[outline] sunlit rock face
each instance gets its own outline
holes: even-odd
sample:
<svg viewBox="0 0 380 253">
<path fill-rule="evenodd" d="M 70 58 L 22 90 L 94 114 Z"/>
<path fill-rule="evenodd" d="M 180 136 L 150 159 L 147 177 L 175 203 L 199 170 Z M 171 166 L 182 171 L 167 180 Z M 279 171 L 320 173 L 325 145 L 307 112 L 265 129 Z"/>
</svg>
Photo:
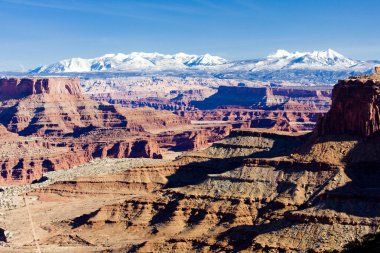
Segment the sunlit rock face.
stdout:
<svg viewBox="0 0 380 253">
<path fill-rule="evenodd" d="M 319 136 L 328 135 L 344 134 L 351 135 L 358 135 L 362 137 L 367 137 L 379 131 L 380 129 L 380 78 L 376 75 L 372 75 L 353 79 L 341 80 L 334 86 L 332 100 L 332 105 L 330 111 L 319 122 L 316 130 Z"/>
<path fill-rule="evenodd" d="M 80 78 L 67 78 L 62 77 L 58 78 L 18 78 L 0 79 L 0 100 L 11 99 L 16 99 L 24 97 L 35 94 L 56 94 L 54 95 L 62 94 L 69 95 L 82 96 L 80 88 Z"/>
</svg>

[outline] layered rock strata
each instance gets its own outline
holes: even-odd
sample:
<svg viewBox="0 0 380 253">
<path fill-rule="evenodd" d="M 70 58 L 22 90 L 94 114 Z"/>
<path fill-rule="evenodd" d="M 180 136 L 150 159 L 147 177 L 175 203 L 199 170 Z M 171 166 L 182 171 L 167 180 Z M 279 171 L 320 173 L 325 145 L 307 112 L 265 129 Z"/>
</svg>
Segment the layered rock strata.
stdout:
<svg viewBox="0 0 380 253">
<path fill-rule="evenodd" d="M 206 93 L 201 90 L 196 90 L 189 92 L 172 90 L 168 96 L 161 96 L 158 94 L 141 94 L 129 93 L 105 94 L 101 93 L 97 94 L 88 94 L 91 98 L 102 101 L 106 101 L 115 104 L 120 104 L 125 107 L 151 107 L 161 110 L 168 110 L 189 120 L 204 121 L 214 121 L 239 122 L 243 121 L 255 127 L 272 128 L 273 130 L 292 131 L 312 130 L 318 117 L 327 112 L 331 103 L 331 89 L 327 87 L 309 87 L 297 88 L 285 87 L 279 88 L 257 87 L 240 87 L 220 86 L 216 93 Z"/>
<path fill-rule="evenodd" d="M 0 79 L 0 100 L 17 99 L 33 95 L 40 94 L 52 94 L 56 95 L 60 94 L 67 95 L 67 94 L 79 97 L 83 97 L 80 86 L 80 80 L 77 78 L 18 78 Z"/>
<path fill-rule="evenodd" d="M 31 79 L 1 79 L 0 82 L 4 90 L 0 93 L 4 101 L 0 101 L 0 123 L 4 125 L 10 131 L 15 132 L 23 136 L 41 136 L 62 135 L 72 133 L 80 128 L 93 127 L 123 127 L 132 131 L 139 131 L 143 130 L 141 126 L 129 123 L 119 107 L 112 105 L 102 104 L 85 98 L 80 91 L 80 83 L 79 78 L 58 78 L 40 79 L 35 78 Z M 12 92 L 15 92 L 11 98 Z"/>
<path fill-rule="evenodd" d="M 2 168 L 2 179 L 4 184 L 21 183 L 28 183 L 41 178 L 44 172 L 69 168 L 89 161 L 95 158 L 103 158 L 107 157 L 120 158 L 127 157 L 162 158 L 161 148 L 177 151 L 195 150 L 208 147 L 209 143 L 220 139 L 229 134 L 232 125 L 212 125 L 192 128 L 190 120 L 176 115 L 168 111 L 158 111 L 151 108 L 139 108 L 133 109 L 123 108 L 119 105 L 106 104 L 91 100 L 83 96 L 80 90 L 80 82 L 78 78 L 25 78 L 23 79 L 0 79 L 2 89 L 0 96 L 0 135 L 5 137 L 1 140 L 3 156 L 0 160 Z M 16 146 L 23 151 L 13 153 L 9 151 Z M 39 150 L 40 154 L 36 154 L 35 150 Z"/>
<path fill-rule="evenodd" d="M 270 88 L 264 87 L 260 88 L 248 87 L 232 87 L 220 86 L 218 92 L 202 101 L 193 101 L 194 106 L 200 109 L 214 109 L 223 107 L 234 106 L 243 108 L 258 109 L 268 109 L 297 110 L 301 109 L 306 110 L 328 110 L 330 104 L 331 90 L 327 88 Z"/>
<path fill-rule="evenodd" d="M 63 169 L 68 169 L 87 162 L 95 158 L 116 157 L 114 158 L 133 157 L 162 158 L 161 152 L 157 143 L 145 129 L 164 129 L 168 127 L 181 126 L 188 123 L 185 119 L 167 112 L 159 112 L 152 109 L 145 109 L 127 110 L 117 105 L 104 104 L 85 98 L 81 92 L 79 78 L 12 78 L 8 79 L 0 79 L 0 124 L 1 148 L 0 152 L 1 182 L 7 184 L 30 183 L 41 178 L 44 172 Z"/>
<path fill-rule="evenodd" d="M 174 112 L 183 117 L 191 119 L 194 121 L 205 122 L 214 122 L 212 121 L 230 123 L 233 125 L 241 124 L 253 128 L 267 128 L 279 131 L 309 131 L 313 129 L 319 117 L 326 112 L 320 111 L 298 111 L 268 110 L 256 110 L 233 108 L 223 108 L 225 109 L 202 110 Z"/>
<path fill-rule="evenodd" d="M 231 131 L 230 135 L 206 149 L 186 153 L 176 160 L 132 167 L 124 160 L 109 161 L 110 165 L 118 168 L 117 173 L 85 176 L 60 180 L 28 193 L 36 232 L 43 251 L 58 251 L 67 250 L 83 252 L 101 251 L 146 252 L 327 252 L 341 249 L 347 243 L 370 233 L 379 232 L 380 220 L 380 174 L 379 170 L 380 160 L 379 136 L 375 132 L 364 139 L 360 132 L 354 134 L 350 133 L 317 135 L 310 133 L 279 133 L 271 130 L 249 129 Z M 30 251 L 34 248 L 34 240 L 29 230 L 24 230 L 29 221 L 25 214 L 25 208 L 22 204 L 18 209 L 5 211 L 4 230 L 16 232 L 6 240 L 11 249 Z M 89 164 L 87 171 L 101 171 L 107 164 Z M 334 123 L 344 125 L 344 121 Z M 355 104 L 361 101 L 350 101 Z"/>
<path fill-rule="evenodd" d="M 362 137 L 367 137 L 374 134 L 380 130 L 380 78 L 377 74 L 372 76 L 370 76 L 353 79 L 340 80 L 337 85 L 334 86 L 332 99 L 333 103 L 329 112 L 319 123 L 316 130 L 318 135 L 322 136 L 325 135 L 344 134 L 353 135 L 358 135 Z"/>
<path fill-rule="evenodd" d="M 115 249 L 128 252 L 215 252 L 224 251 L 239 252 L 322 252 L 342 249 L 343 245 L 366 234 L 378 232 L 380 224 L 379 202 L 380 196 L 380 174 L 378 170 L 380 162 L 379 136 L 374 132 L 363 139 L 363 132 L 336 132 L 318 136 L 299 133 L 278 133 L 268 130 L 233 130 L 229 136 L 204 150 L 187 153 L 173 162 L 129 169 L 116 175 L 80 179 L 53 184 L 30 194 L 40 197 L 38 206 L 42 209 L 46 201 L 62 198 L 73 201 L 67 204 L 67 208 L 75 204 L 75 196 L 87 196 L 86 201 L 90 204 L 101 199 L 108 203 L 95 205 L 93 209 L 43 225 L 50 233 L 41 234 L 41 240 L 45 246 L 68 245 L 73 248 L 78 247 L 78 241 L 85 242 L 80 244 L 83 249 L 90 251 Z M 374 105 L 365 107 L 366 111 L 362 116 L 371 115 L 371 109 L 377 105 L 374 98 Z M 352 96 L 351 104 L 360 103 L 361 97 Z M 123 187 L 122 191 L 112 188 L 112 181 Z M 333 108 L 346 102 L 333 99 Z M 344 130 L 345 120 L 334 123 Z M 331 109 L 326 121 L 334 116 L 335 109 Z M 112 196 L 116 201 L 105 201 L 107 195 Z M 347 107 L 343 107 L 343 113 L 350 114 Z M 326 133 L 329 128 L 326 122 L 323 128 Z M 360 86 L 365 94 L 367 86 Z M 333 94 L 340 98 L 340 94 Z"/>
<path fill-rule="evenodd" d="M 343 245 L 357 237 L 376 231 L 380 223 L 377 200 L 378 196 L 375 180 L 380 178 L 380 174 L 372 170 L 372 179 L 353 174 L 351 170 L 346 168 L 343 162 L 317 161 L 305 161 L 294 155 L 311 139 L 309 134 L 278 134 L 273 131 L 255 130 L 234 130 L 228 138 L 215 143 L 206 150 L 188 153 L 181 158 L 173 162 L 127 170 L 118 175 L 80 178 L 77 180 L 57 183 L 32 193 L 43 199 L 53 199 L 58 195 L 72 200 L 84 194 L 87 200 L 104 198 L 106 194 L 124 196 L 124 201 L 112 204 L 107 204 L 94 210 L 58 223 L 52 223 L 48 228 L 54 234 L 49 234 L 41 239 L 45 245 L 59 244 L 64 245 L 67 240 L 57 236 L 61 234 L 77 236 L 87 242 L 86 250 L 94 250 L 96 245 L 104 250 L 108 247 L 129 252 L 190 252 L 200 250 L 206 252 L 227 251 L 270 252 L 323 252 L 327 250 L 340 249 Z M 73 242 L 69 242 L 72 249 L 78 246 Z M 107 245 L 100 243 L 108 238 Z M 115 185 L 122 186 L 122 191 L 118 189 Z"/>
</svg>

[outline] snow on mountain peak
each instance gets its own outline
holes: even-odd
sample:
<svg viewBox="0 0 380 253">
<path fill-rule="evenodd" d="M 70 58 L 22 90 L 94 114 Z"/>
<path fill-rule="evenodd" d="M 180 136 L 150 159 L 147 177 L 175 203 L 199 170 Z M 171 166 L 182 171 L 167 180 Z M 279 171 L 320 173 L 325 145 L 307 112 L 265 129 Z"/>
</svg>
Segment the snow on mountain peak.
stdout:
<svg viewBox="0 0 380 253">
<path fill-rule="evenodd" d="M 227 60 L 217 56 L 213 56 L 209 54 L 201 55 L 192 55 L 183 53 L 179 53 L 172 55 L 168 55 L 157 53 L 133 52 L 129 54 L 116 53 L 118 54 L 106 54 L 100 57 L 89 59 L 76 58 L 66 59 L 50 65 L 42 66 L 32 70 L 32 73 L 41 73 L 45 74 L 50 73 L 81 72 L 113 71 L 129 71 L 150 70 L 154 71 L 167 70 L 181 70 L 189 67 L 196 68 L 210 67 L 227 63 Z"/>
<path fill-rule="evenodd" d="M 213 56 L 207 53 L 204 55 L 198 56 L 191 59 L 188 62 L 184 63 L 188 66 L 206 66 L 221 65 L 227 63 L 227 60 L 217 56 Z"/>
<path fill-rule="evenodd" d="M 286 50 L 280 49 L 279 49 L 274 53 L 269 55 L 268 58 L 280 58 L 287 57 L 291 55 L 291 53 Z"/>
<path fill-rule="evenodd" d="M 358 62 L 354 61 L 331 49 L 324 51 L 302 52 L 289 52 L 285 50 L 279 49 L 275 53 L 271 54 L 265 59 L 258 62 L 252 67 L 251 71 L 258 71 L 264 69 L 271 69 L 275 70 L 286 69 L 318 69 L 341 70 L 346 69 L 352 66 L 355 66 Z"/>
<path fill-rule="evenodd" d="M 315 70 L 338 71 L 368 71 L 369 65 L 362 61 L 357 61 L 350 59 L 331 49 L 323 51 L 301 52 L 290 52 L 284 49 L 280 49 L 263 59 L 230 62 L 223 58 L 206 53 L 202 55 L 187 54 L 182 52 L 172 55 L 168 54 L 137 52 L 133 52 L 129 54 L 118 53 L 107 54 L 93 59 L 73 58 L 64 60 L 48 65 L 39 67 L 31 71 L 31 73 L 48 74 L 78 72 L 120 72 L 149 71 L 153 72 L 168 71 L 178 71 L 189 70 L 193 71 L 202 70 L 221 73 L 228 72 L 242 73 L 249 72 L 295 70 Z"/>
<path fill-rule="evenodd" d="M 329 49 L 325 51 L 314 51 L 310 53 L 305 53 L 305 55 L 309 54 L 313 56 L 321 59 L 331 59 L 335 60 L 340 59 L 348 59 L 341 54 L 331 49 Z"/>
</svg>

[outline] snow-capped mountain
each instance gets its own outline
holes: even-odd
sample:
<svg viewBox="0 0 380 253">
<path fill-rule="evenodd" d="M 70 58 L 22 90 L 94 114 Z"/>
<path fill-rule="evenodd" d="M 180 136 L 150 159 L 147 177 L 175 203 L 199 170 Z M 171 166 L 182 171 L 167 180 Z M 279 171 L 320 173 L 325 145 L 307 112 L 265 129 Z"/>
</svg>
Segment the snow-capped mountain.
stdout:
<svg viewBox="0 0 380 253">
<path fill-rule="evenodd" d="M 213 56 L 209 54 L 205 54 L 205 55 L 194 57 L 185 63 L 188 66 L 213 66 L 225 64 L 227 63 L 227 60 L 223 58 L 217 56 Z"/>
<path fill-rule="evenodd" d="M 273 54 L 270 55 L 263 61 L 258 62 L 253 70 L 256 70 L 263 66 L 266 68 L 281 69 L 317 69 L 340 70 L 350 68 L 358 65 L 359 62 L 350 59 L 331 49 L 324 51 L 302 52 L 297 52 L 291 53 L 285 50 L 278 50 Z"/>
<path fill-rule="evenodd" d="M 256 71 L 271 70 L 269 71 L 278 70 L 300 70 L 304 69 L 311 70 L 320 70 L 337 71 L 353 69 L 356 70 L 362 70 L 368 68 L 368 64 L 366 62 L 353 60 L 348 58 L 337 52 L 331 49 L 324 51 L 302 52 L 290 52 L 281 49 L 263 59 L 247 63 L 241 62 L 236 62 L 231 69 L 237 70 Z"/>
<path fill-rule="evenodd" d="M 246 78 L 252 80 L 257 80 L 277 83 L 290 82 L 296 84 L 319 84 L 317 85 L 334 84 L 339 79 L 346 78 L 349 76 L 360 74 L 367 74 L 373 71 L 374 62 L 355 60 L 346 57 L 331 49 L 324 51 L 302 52 L 289 52 L 285 50 L 279 50 L 263 59 L 240 61 L 234 62 L 232 66 L 228 67 L 227 71 L 218 75 L 219 78 Z"/>
<path fill-rule="evenodd" d="M 107 54 L 103 56 L 91 59 L 76 58 L 66 59 L 49 65 L 38 67 L 30 72 L 34 73 L 51 74 L 55 73 L 86 72 L 103 72 L 108 71 L 112 72 L 147 71 L 181 70 L 191 68 L 200 68 L 221 65 L 227 63 L 227 60 L 217 56 L 213 56 L 209 54 L 201 55 L 193 55 L 181 53 L 170 55 L 155 53 L 134 52 L 129 54 L 124 54 L 120 53 L 114 54 Z"/>
<path fill-rule="evenodd" d="M 135 52 L 128 54 L 116 53 L 118 54 L 109 54 L 99 57 L 90 59 L 76 58 L 66 59 L 52 64 L 39 67 L 31 71 L 32 73 L 51 74 L 57 73 L 84 72 L 104 72 L 108 71 L 113 72 L 146 71 L 184 70 L 186 69 L 216 71 L 220 72 L 231 71 L 253 71 L 295 69 L 322 70 L 336 71 L 347 70 L 353 70 L 357 71 L 369 69 L 368 62 L 352 60 L 331 49 L 324 51 L 302 52 L 289 52 L 285 50 L 279 50 L 263 59 L 239 61 L 228 61 L 221 57 L 208 54 L 202 55 L 194 55 L 182 53 L 178 53 L 173 55 L 156 53 L 151 53 Z"/>
<path fill-rule="evenodd" d="M 202 55 L 198 55 L 179 53 L 171 55 L 167 54 L 135 52 L 128 54 L 107 54 L 100 57 L 90 59 L 76 58 L 67 59 L 52 64 L 39 67 L 29 73 L 41 75 L 62 74 L 89 73 L 105 76 L 115 73 L 121 74 L 136 73 L 146 74 L 151 73 L 159 75 L 164 74 L 184 76 L 208 76 L 220 78 L 240 78 L 254 80 L 276 82 L 288 82 L 314 84 L 330 84 L 335 83 L 337 79 L 361 73 L 370 73 L 377 61 L 363 61 L 350 59 L 331 49 L 324 51 L 302 52 L 289 52 L 285 50 L 278 50 L 274 53 L 269 55 L 265 58 L 248 60 L 234 61 L 229 61 L 221 57 L 208 54 Z"/>
</svg>

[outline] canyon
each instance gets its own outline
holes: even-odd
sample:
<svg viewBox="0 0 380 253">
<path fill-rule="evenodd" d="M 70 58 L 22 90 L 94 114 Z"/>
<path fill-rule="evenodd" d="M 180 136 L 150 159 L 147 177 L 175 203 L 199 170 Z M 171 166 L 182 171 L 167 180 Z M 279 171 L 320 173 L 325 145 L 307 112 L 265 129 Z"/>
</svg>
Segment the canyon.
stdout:
<svg viewBox="0 0 380 253">
<path fill-rule="evenodd" d="M 5 184 L 28 183 L 41 179 L 44 172 L 63 169 L 68 169 L 87 162 L 95 158 L 112 157 L 116 158 L 133 157 L 162 158 L 162 151 L 160 146 L 170 148 L 177 145 L 184 150 L 202 148 L 208 145 L 209 140 L 217 138 L 219 131 L 220 126 L 211 127 L 203 126 L 192 128 L 189 120 L 166 111 L 159 111 L 147 108 L 135 109 L 129 109 L 116 105 L 99 102 L 86 98 L 82 92 L 79 78 L 20 78 L 0 79 L 0 125 L 1 143 L 0 154 L 1 174 L 0 181 Z M 230 128 L 224 126 L 226 132 L 219 137 L 221 138 L 229 133 Z"/>
<path fill-rule="evenodd" d="M 124 107 L 132 108 L 149 107 L 160 110 L 166 110 L 171 111 L 175 114 L 197 123 L 208 122 L 222 122 L 234 125 L 240 124 L 245 127 L 260 128 L 270 128 L 274 130 L 287 131 L 309 131 L 313 129 L 318 117 L 327 112 L 331 103 L 331 89 L 325 86 L 321 87 L 266 87 L 259 83 L 247 85 L 244 83 L 233 83 L 228 86 L 220 85 L 215 93 L 204 87 L 197 90 L 175 89 L 155 94 L 149 93 L 120 92 L 118 93 L 86 93 L 88 97 L 98 101 L 107 102 L 113 104 L 119 104 Z"/>
<path fill-rule="evenodd" d="M 377 17 L 380 1 L 328 1 L 168 0 L 93 1 L 89 0 L 0 0 L 1 39 L 0 44 L 0 253 L 322 253 L 379 253 L 380 249 L 380 38 L 376 24 L 370 17 Z"/>
<path fill-rule="evenodd" d="M 77 149 L 93 154 L 96 149 L 99 158 L 67 170 L 50 170 L 43 174 L 44 178 L 31 184 L 2 187 L 1 198 L 3 245 L 0 252 L 27 252 L 38 249 L 43 252 L 73 251 L 78 252 L 296 252 L 323 252 L 342 249 L 345 244 L 367 234 L 379 232 L 380 223 L 379 146 L 378 74 L 350 78 L 337 82 L 332 92 L 332 105 L 328 110 L 331 91 L 313 90 L 294 93 L 282 89 L 222 88 L 215 94 L 194 104 L 206 103 L 207 109 L 170 112 L 160 112 L 145 108 L 126 109 L 119 105 L 106 104 L 111 111 L 98 110 L 100 102 L 92 101 L 93 111 L 67 125 L 50 126 L 49 121 L 54 115 L 47 112 L 36 115 L 34 121 L 19 113 L 18 108 L 35 108 L 32 103 L 18 104 L 22 101 L 38 94 L 29 95 L 14 102 L 7 99 L 2 102 L 2 113 L 9 115 L 0 129 L 0 135 L 17 142 L 26 143 L 25 137 L 32 140 L 33 149 L 67 149 L 73 153 Z M 293 115 L 297 123 L 303 113 L 317 122 L 312 131 L 254 128 L 252 106 L 262 106 L 262 120 L 267 120 L 266 114 Z M 188 151 L 173 159 L 151 159 L 160 154 L 156 147 L 162 150 L 176 148 Z M 240 92 L 246 95 L 242 100 L 230 102 L 225 94 L 236 94 Z M 328 112 L 312 116 L 306 113 L 310 108 Z M 140 138 L 152 140 L 150 145 L 135 144 Z M 127 142 L 128 137 L 134 140 L 129 144 L 110 144 L 113 140 Z M 97 127 L 88 129 L 93 118 L 97 119 Z M 78 143 L 93 143 L 97 145 L 85 148 Z M 56 140 L 58 144 L 42 144 L 46 140 Z M 88 99 L 77 95 L 76 104 Z M 130 151 L 129 145 L 139 147 L 137 151 Z M 190 119 L 198 119 L 198 123 L 189 125 Z M 95 148 L 101 142 L 108 147 Z M 53 117 L 63 117 L 58 112 Z M 146 157 L 136 159 L 124 157 Z"/>
</svg>

